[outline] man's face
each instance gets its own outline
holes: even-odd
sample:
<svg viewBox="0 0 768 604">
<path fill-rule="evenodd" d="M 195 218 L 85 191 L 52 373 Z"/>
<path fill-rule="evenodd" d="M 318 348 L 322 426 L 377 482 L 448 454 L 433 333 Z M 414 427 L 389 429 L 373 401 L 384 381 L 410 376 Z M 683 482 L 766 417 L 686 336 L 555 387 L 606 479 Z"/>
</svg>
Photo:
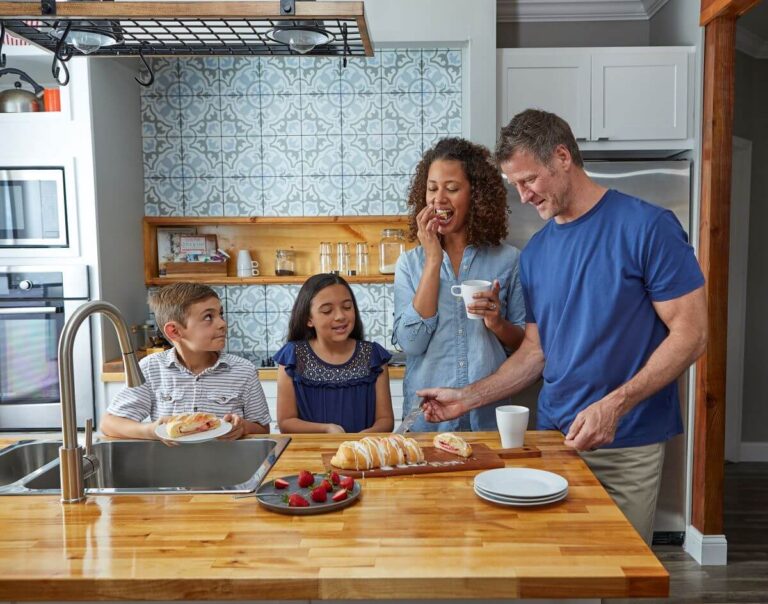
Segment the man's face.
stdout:
<svg viewBox="0 0 768 604">
<path fill-rule="evenodd" d="M 557 222 L 565 222 L 568 217 L 569 194 L 570 190 L 568 172 L 570 165 L 570 155 L 558 148 L 548 165 L 541 163 L 534 155 L 527 151 L 521 150 L 500 164 L 501 169 L 510 183 L 516 187 L 522 203 L 534 206 L 542 219 L 547 220 L 554 217 Z"/>
</svg>

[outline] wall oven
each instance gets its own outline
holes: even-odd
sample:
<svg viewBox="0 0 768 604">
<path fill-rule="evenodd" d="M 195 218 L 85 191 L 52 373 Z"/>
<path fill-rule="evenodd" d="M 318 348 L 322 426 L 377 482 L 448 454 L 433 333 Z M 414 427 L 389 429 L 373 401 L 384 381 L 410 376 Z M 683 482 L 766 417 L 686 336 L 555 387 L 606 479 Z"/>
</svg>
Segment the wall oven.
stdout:
<svg viewBox="0 0 768 604">
<path fill-rule="evenodd" d="M 58 363 L 58 341 L 64 325 L 76 308 L 88 301 L 87 267 L 78 265 L 57 267 L 39 266 L 0 266 L 0 430 L 60 429 L 61 423 Z M 86 321 L 79 331 L 74 346 L 75 391 L 78 425 L 83 427 L 85 419 L 94 417 L 90 328 Z"/>
<path fill-rule="evenodd" d="M 49 168 L 0 167 L 0 248 L 68 247 L 68 242 L 64 169 L 59 167 Z"/>
</svg>

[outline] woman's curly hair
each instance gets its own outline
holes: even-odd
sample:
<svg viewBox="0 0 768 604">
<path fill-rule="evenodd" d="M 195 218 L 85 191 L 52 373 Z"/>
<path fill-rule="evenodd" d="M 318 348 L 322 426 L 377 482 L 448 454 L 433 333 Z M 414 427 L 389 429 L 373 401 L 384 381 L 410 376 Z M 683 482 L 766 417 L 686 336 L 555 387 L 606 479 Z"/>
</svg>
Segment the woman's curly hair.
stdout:
<svg viewBox="0 0 768 604">
<path fill-rule="evenodd" d="M 412 242 L 417 239 L 418 226 L 416 216 L 426 205 L 427 180 L 430 166 L 435 160 L 455 160 L 461 162 L 466 176 L 470 184 L 470 205 L 466 228 L 468 244 L 478 246 L 497 246 L 507 237 L 507 219 L 506 191 L 499 170 L 493 162 L 489 149 L 461 138 L 443 138 L 435 146 L 426 151 L 417 166 L 411 182 L 407 203 L 409 207 L 409 237 Z"/>
</svg>

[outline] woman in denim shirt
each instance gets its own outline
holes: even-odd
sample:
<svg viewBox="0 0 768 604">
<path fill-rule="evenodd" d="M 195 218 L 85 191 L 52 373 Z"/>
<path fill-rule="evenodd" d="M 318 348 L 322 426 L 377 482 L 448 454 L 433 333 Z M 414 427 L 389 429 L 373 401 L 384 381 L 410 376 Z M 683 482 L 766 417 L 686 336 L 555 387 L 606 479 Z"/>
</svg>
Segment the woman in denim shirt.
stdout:
<svg viewBox="0 0 768 604">
<path fill-rule="evenodd" d="M 425 153 L 416 169 L 409 194 L 411 240 L 418 238 L 420 245 L 399 257 L 395 275 L 395 309 L 393 343 L 405 350 L 407 367 L 404 388 L 404 416 L 419 402 L 415 394 L 417 390 L 438 385 L 461 387 L 492 374 L 522 342 L 525 312 L 518 272 L 519 249 L 503 243 L 506 236 L 506 192 L 501 177 L 486 148 L 458 138 L 445 138 Z M 496 430 L 495 407 L 510 401 L 501 399 L 497 404 L 480 407 L 456 419 L 436 424 L 427 422 L 422 416 L 413 427 L 412 431 L 445 431 Z M 478 279 L 492 281 L 491 291 L 475 294 L 475 302 L 465 309 L 462 298 L 451 295 L 451 286 Z M 482 320 L 467 319 L 466 311 L 481 316 Z"/>
</svg>

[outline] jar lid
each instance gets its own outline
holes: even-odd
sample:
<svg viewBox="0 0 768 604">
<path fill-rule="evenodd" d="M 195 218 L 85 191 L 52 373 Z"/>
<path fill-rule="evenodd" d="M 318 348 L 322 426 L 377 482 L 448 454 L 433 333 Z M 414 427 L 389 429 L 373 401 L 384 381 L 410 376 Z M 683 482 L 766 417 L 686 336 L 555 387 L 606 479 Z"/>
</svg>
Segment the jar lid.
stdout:
<svg viewBox="0 0 768 604">
<path fill-rule="evenodd" d="M 382 231 L 382 236 L 387 237 L 404 237 L 404 231 L 401 229 L 387 228 Z"/>
<path fill-rule="evenodd" d="M 287 255 L 294 254 L 294 250 L 278 249 L 276 250 L 276 254 Z"/>
</svg>

